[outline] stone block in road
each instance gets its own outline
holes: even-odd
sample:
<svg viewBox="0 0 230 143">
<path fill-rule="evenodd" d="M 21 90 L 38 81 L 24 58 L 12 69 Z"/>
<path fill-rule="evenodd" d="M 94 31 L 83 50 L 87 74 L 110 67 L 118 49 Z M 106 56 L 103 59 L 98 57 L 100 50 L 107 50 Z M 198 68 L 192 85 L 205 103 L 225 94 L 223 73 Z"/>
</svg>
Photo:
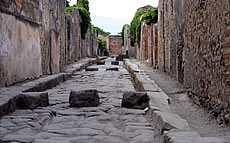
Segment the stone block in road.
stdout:
<svg viewBox="0 0 230 143">
<path fill-rule="evenodd" d="M 96 68 L 86 68 L 85 71 L 98 71 L 100 69 Z"/>
<path fill-rule="evenodd" d="M 21 108 L 22 109 L 35 109 L 39 107 L 45 107 L 49 105 L 49 100 L 48 93 L 40 92 L 30 92 L 26 93 L 23 93 L 16 96 L 16 103 L 17 107 Z"/>
<path fill-rule="evenodd" d="M 126 108 L 135 109 L 144 109 L 149 106 L 149 102 L 150 98 L 148 97 L 147 93 L 139 92 L 125 92 L 123 95 L 122 103 L 122 107 Z"/>
<path fill-rule="evenodd" d="M 69 98 L 69 103 L 71 107 L 94 107 L 99 105 L 99 98 L 98 91 L 96 90 L 84 90 L 80 91 L 71 91 Z"/>
<path fill-rule="evenodd" d="M 96 64 L 99 65 L 105 65 L 105 61 L 97 61 Z"/>
<path fill-rule="evenodd" d="M 119 61 L 112 61 L 111 64 L 114 65 L 119 65 Z"/>
<path fill-rule="evenodd" d="M 119 71 L 119 69 L 117 68 L 106 68 L 106 71 Z"/>
</svg>

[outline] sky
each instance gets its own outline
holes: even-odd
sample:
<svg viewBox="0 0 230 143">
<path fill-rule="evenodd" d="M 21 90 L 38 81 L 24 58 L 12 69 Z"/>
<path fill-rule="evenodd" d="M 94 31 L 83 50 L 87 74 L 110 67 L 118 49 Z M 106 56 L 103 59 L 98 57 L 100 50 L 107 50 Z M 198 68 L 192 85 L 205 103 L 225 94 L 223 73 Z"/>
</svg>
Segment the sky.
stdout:
<svg viewBox="0 0 230 143">
<path fill-rule="evenodd" d="M 138 8 L 148 5 L 155 7 L 159 6 L 158 5 L 158 0 L 89 0 L 90 13 L 91 17 L 91 23 L 94 25 L 103 29 L 107 32 L 111 32 L 111 34 L 117 34 L 122 31 L 122 26 L 125 24 L 130 24 Z M 76 4 L 76 0 L 71 0 L 70 5 Z"/>
</svg>

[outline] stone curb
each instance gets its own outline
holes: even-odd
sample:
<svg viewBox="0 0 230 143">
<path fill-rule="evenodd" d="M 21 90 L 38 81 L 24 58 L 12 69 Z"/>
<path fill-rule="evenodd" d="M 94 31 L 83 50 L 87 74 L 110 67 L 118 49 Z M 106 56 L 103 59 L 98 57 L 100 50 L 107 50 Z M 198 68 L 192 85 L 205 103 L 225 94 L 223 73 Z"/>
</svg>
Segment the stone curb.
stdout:
<svg viewBox="0 0 230 143">
<path fill-rule="evenodd" d="M 153 120 L 155 123 L 155 130 L 157 134 L 162 135 L 163 135 L 163 142 L 166 143 L 184 143 L 185 141 L 189 143 L 206 143 L 210 142 L 215 143 L 225 143 L 225 140 L 221 139 L 222 138 L 205 137 L 201 137 L 197 132 L 193 131 L 192 130 L 186 120 L 183 119 L 178 115 L 172 112 L 169 105 L 170 103 L 170 99 L 166 93 L 152 80 L 149 77 L 143 70 L 139 69 L 137 65 L 136 64 L 131 62 L 129 59 L 125 59 L 124 62 L 124 66 L 128 71 L 130 74 L 133 83 L 136 88 L 137 91 L 146 92 L 147 92 L 150 98 L 150 108 L 149 112 L 150 116 Z M 195 140 L 193 139 L 196 138 Z"/>
<path fill-rule="evenodd" d="M 102 57 L 98 58 L 92 58 L 84 59 L 80 61 L 70 65 L 66 67 L 64 71 L 62 73 L 58 73 L 53 75 L 44 76 L 36 80 L 31 81 L 29 82 L 14 86 L 10 87 L 2 88 L 0 88 L 0 117 L 6 115 L 15 111 L 17 107 L 16 104 L 16 97 L 20 94 L 31 92 L 42 92 L 48 89 L 50 89 L 67 80 L 71 78 L 74 72 L 79 71 L 80 71 L 91 65 L 96 63 L 96 61 L 100 61 L 105 59 L 108 57 Z"/>
</svg>

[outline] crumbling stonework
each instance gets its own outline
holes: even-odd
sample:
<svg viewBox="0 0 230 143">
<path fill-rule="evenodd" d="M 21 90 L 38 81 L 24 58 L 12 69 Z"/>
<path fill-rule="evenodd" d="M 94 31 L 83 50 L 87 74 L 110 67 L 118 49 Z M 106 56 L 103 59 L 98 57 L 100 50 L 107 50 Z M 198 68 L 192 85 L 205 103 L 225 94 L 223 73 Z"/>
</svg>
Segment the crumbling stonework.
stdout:
<svg viewBox="0 0 230 143">
<path fill-rule="evenodd" d="M 229 83 L 230 79 L 229 72 L 230 71 L 229 64 L 229 20 L 229 13 L 230 7 L 229 0 L 220 1 L 210 0 L 197 1 L 187 0 L 171 0 L 173 1 L 163 0 L 159 2 L 159 18 L 158 22 L 159 36 L 159 65 L 160 69 L 165 71 L 183 83 L 186 87 L 191 89 L 195 95 L 200 96 L 204 105 L 205 106 L 214 109 L 216 104 L 219 104 L 223 106 L 225 110 L 221 111 L 224 115 L 229 113 L 230 98 L 229 97 Z"/>
<path fill-rule="evenodd" d="M 16 82 L 22 81 L 28 79 L 38 77 L 42 74 L 41 63 L 40 39 L 39 32 L 39 26 L 41 22 L 41 11 L 40 7 L 41 3 L 39 0 L 27 1 L 2 0 L 0 6 L 0 32 L 1 30 L 0 39 L 0 87 L 10 85 Z"/>
<path fill-rule="evenodd" d="M 65 23 L 65 14 L 66 4 L 65 6 L 66 1 L 64 0 L 56 1 L 48 0 L 44 0 L 42 4 L 43 15 L 42 26 L 40 30 L 41 34 L 41 42 L 42 58 L 43 74 L 50 74 L 57 73 L 63 69 L 65 64 L 65 35 L 66 24 Z"/>
<path fill-rule="evenodd" d="M 68 15 L 66 12 L 66 0 L 52 1 L 54 0 L 26 0 L 28 1 L 20 0 L 2 0 L 0 7 L 0 29 L 1 33 L 0 38 L 0 87 L 8 86 L 10 85 L 27 79 L 36 78 L 42 75 L 50 74 L 54 74 L 64 70 L 64 66 L 77 60 L 83 58 L 96 56 L 96 50 L 98 46 L 97 39 L 91 32 L 90 27 L 85 40 L 81 39 L 81 25 L 80 27 L 81 19 L 78 9 L 75 9 L 74 12 Z"/>
<path fill-rule="evenodd" d="M 96 55 L 96 49 L 98 49 L 98 44 L 97 39 L 94 34 L 93 36 L 92 34 L 91 25 L 90 25 L 87 33 L 85 39 L 83 39 L 81 40 L 81 44 L 82 58 L 89 57 L 95 57 Z"/>
<path fill-rule="evenodd" d="M 140 49 L 139 46 L 137 48 L 137 59 L 144 61 L 145 61 L 151 66 L 158 67 L 158 32 L 157 24 L 153 25 L 155 24 L 147 25 L 143 20 L 141 23 L 141 28 L 140 39 L 139 43 L 141 43 L 136 45 L 141 45 L 140 46 Z"/>
<path fill-rule="evenodd" d="M 66 57 L 66 63 L 71 63 L 75 60 L 77 60 L 81 58 L 81 31 L 80 24 L 82 21 L 80 16 L 79 11 L 78 9 L 74 9 L 74 12 L 69 15 L 66 16 L 66 26 L 67 24 L 66 32 L 66 49 L 65 53 Z"/>
<path fill-rule="evenodd" d="M 131 58 L 132 54 L 132 50 L 130 44 L 130 35 L 129 34 L 130 30 L 130 26 L 129 25 L 125 25 L 124 32 L 124 48 L 127 54 L 128 51 L 128 54 Z"/>
</svg>

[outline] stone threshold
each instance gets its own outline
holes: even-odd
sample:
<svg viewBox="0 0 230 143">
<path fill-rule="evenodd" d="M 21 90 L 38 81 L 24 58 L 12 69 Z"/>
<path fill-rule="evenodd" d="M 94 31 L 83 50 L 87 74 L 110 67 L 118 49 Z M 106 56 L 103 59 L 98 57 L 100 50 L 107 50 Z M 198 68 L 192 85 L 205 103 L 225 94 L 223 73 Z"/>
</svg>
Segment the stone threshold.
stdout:
<svg viewBox="0 0 230 143">
<path fill-rule="evenodd" d="M 155 131 L 158 135 L 162 135 L 164 143 L 208 143 L 212 142 L 219 143 L 223 143 L 227 142 L 225 140 L 221 138 L 211 137 L 201 137 L 197 132 L 192 130 L 186 120 L 182 118 L 171 110 L 169 105 L 170 103 L 170 99 L 166 93 L 151 79 L 150 78 L 147 73 L 139 68 L 136 64 L 131 62 L 128 58 L 123 61 L 124 62 L 124 66 L 128 71 L 130 74 L 133 83 L 137 91 L 143 92 L 147 92 L 147 93 L 150 98 L 150 108 L 148 112 L 148 113 L 155 124 Z"/>
</svg>

